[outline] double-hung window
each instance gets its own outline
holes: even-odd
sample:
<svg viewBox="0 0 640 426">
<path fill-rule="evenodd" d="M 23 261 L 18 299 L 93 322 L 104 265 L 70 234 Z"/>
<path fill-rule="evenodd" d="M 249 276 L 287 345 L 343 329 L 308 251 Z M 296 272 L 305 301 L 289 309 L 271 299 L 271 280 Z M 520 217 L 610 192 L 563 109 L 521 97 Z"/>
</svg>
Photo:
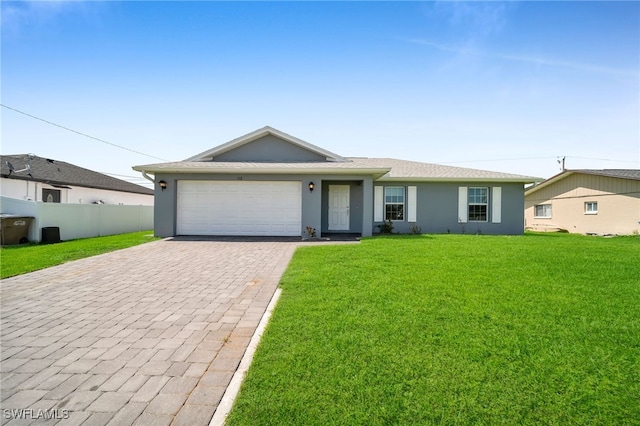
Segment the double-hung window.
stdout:
<svg viewBox="0 0 640 426">
<path fill-rule="evenodd" d="M 488 187 L 468 187 L 468 221 L 474 221 L 485 222 L 487 221 L 488 203 Z"/>
<path fill-rule="evenodd" d="M 597 214 L 598 212 L 598 203 L 596 202 L 585 202 L 585 206 L 584 213 L 587 214 Z"/>
<path fill-rule="evenodd" d="M 541 204 L 539 205 L 535 205 L 534 208 L 534 217 L 539 218 L 551 218 L 552 216 L 552 209 L 551 204 Z"/>
<path fill-rule="evenodd" d="M 384 202 L 385 220 L 393 220 L 402 221 L 406 218 L 404 217 L 405 201 L 405 191 L 404 187 L 384 187 Z"/>
</svg>

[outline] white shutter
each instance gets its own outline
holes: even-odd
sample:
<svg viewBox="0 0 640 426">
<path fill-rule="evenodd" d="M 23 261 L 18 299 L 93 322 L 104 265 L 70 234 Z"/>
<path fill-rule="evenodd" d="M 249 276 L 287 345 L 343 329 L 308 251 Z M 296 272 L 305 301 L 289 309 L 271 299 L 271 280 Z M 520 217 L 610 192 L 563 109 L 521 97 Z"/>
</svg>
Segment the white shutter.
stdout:
<svg viewBox="0 0 640 426">
<path fill-rule="evenodd" d="M 417 186 L 407 186 L 407 214 L 408 222 L 413 223 L 417 222 Z"/>
<path fill-rule="evenodd" d="M 384 198 L 384 188 L 381 186 L 374 186 L 374 222 L 383 222 Z"/>
<path fill-rule="evenodd" d="M 467 187 L 459 187 L 458 208 L 458 223 L 466 223 L 468 220 L 468 210 Z"/>
<path fill-rule="evenodd" d="M 492 223 L 501 223 L 501 187 L 492 187 Z"/>
</svg>

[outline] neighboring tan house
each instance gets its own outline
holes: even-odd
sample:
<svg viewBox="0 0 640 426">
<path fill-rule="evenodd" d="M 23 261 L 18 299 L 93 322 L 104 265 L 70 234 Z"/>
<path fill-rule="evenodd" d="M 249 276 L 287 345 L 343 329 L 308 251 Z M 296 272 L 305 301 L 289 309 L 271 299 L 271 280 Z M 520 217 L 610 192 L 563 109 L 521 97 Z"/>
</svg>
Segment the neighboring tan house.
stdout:
<svg viewBox="0 0 640 426">
<path fill-rule="evenodd" d="M 149 205 L 153 205 L 154 199 L 154 190 L 61 161 L 38 157 L 32 154 L 22 154 L 20 155 L 0 155 L 0 170 L 1 178 L 0 195 L 23 200 L 75 204 Z"/>
<path fill-rule="evenodd" d="M 526 228 L 543 231 L 547 230 L 554 231 L 561 230 L 573 233 L 592 234 L 634 234 L 640 230 L 640 169 L 606 169 L 604 170 L 567 170 L 525 191 L 525 212 Z"/>
<path fill-rule="evenodd" d="M 308 230 L 314 229 L 317 236 L 338 233 L 354 233 L 365 237 L 377 232 L 390 220 L 393 226 L 393 232 L 513 234 L 523 234 L 524 185 L 541 179 L 526 176 L 384 158 L 345 158 L 268 126 L 182 161 L 135 166 L 134 170 L 155 175 L 156 186 L 154 223 L 156 235 L 163 237 L 181 235 L 312 236 Z"/>
</svg>

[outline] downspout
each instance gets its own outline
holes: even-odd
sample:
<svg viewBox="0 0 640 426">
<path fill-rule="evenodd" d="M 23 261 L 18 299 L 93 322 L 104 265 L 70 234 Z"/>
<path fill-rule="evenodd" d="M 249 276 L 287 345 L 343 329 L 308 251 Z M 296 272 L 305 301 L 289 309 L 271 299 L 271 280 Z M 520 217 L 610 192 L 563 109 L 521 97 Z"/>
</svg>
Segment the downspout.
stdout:
<svg viewBox="0 0 640 426">
<path fill-rule="evenodd" d="M 151 177 L 144 171 L 141 172 L 141 173 L 143 177 L 150 181 L 151 182 L 155 184 L 155 179 Z"/>
</svg>

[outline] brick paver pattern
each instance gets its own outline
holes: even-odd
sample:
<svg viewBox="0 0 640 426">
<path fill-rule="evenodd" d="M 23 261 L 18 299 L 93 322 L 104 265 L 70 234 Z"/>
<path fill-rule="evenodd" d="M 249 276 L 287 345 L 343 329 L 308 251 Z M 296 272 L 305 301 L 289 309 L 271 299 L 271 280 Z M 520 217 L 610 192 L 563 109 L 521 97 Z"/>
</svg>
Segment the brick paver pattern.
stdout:
<svg viewBox="0 0 640 426">
<path fill-rule="evenodd" d="M 0 420 L 1 424 L 120 425 L 207 425 L 231 379 L 297 245 L 293 242 L 261 241 L 251 242 L 162 240 L 143 245 L 73 262 L 5 280 L 0 284 L 1 306 L 1 407 Z"/>
</svg>

